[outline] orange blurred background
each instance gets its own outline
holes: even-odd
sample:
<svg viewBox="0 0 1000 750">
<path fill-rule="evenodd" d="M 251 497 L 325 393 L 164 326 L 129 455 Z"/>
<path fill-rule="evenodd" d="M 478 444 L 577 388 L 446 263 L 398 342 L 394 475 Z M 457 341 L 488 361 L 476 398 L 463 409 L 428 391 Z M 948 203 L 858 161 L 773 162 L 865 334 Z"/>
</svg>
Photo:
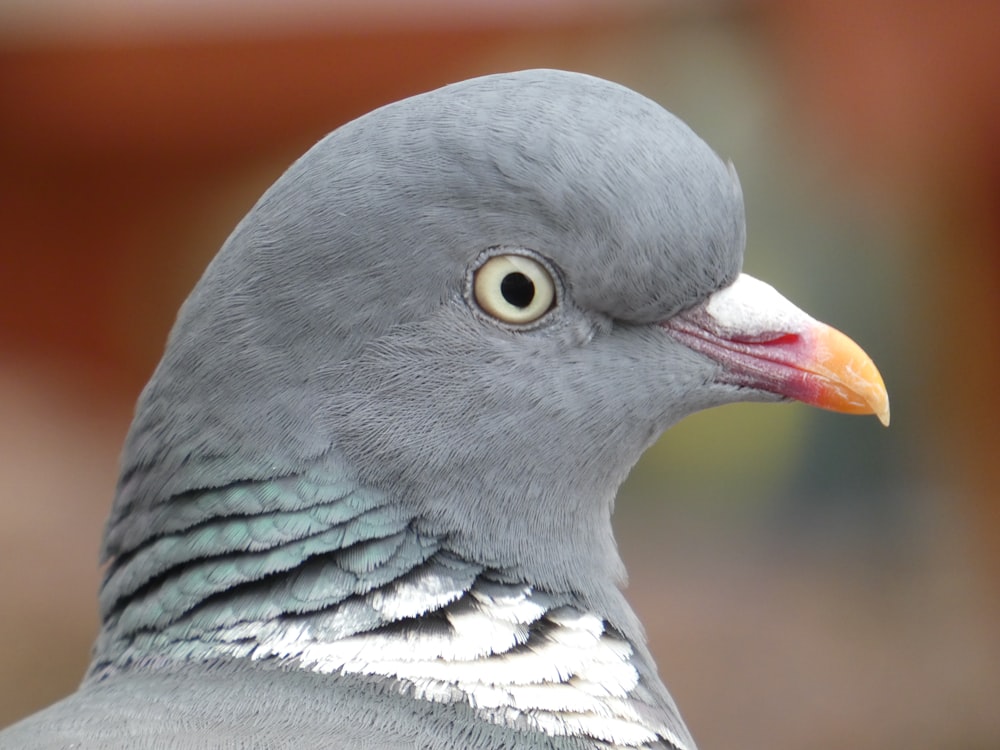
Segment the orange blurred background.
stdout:
<svg viewBox="0 0 1000 750">
<path fill-rule="evenodd" d="M 701 747 L 979 749 L 1000 747 L 1000 478 L 997 375 L 1000 361 L 1000 2 L 774 0 L 698 2 L 639 0 L 466 1 L 452 0 L 126 2 L 120 0 L 7 0 L 0 9 L 0 471 L 5 490 L 0 505 L 0 727 L 75 689 L 96 631 L 97 547 L 116 478 L 117 456 L 136 397 L 159 355 L 177 307 L 232 227 L 290 161 L 333 127 L 382 103 L 474 75 L 532 67 L 560 67 L 604 76 L 646 93 L 683 118 L 740 171 L 748 206 L 747 269 L 860 342 L 881 366 L 893 400 L 893 426 L 790 406 L 740 405 L 694 416 L 668 433 L 637 467 L 618 504 L 619 543 L 631 574 L 630 597 L 646 625 L 661 670 Z"/>
</svg>

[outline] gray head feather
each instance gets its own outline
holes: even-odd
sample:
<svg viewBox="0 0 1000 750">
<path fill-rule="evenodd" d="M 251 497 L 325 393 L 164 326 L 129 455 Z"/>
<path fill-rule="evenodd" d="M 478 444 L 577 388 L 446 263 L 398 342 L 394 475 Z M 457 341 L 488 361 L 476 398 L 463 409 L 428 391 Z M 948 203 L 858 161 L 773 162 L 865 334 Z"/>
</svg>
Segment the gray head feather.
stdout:
<svg viewBox="0 0 1000 750">
<path fill-rule="evenodd" d="M 146 512 L 182 493 L 247 480 L 295 476 L 316 461 L 335 462 L 350 480 L 392 496 L 422 533 L 446 537 L 453 553 L 545 589 L 576 592 L 628 631 L 636 627 L 617 596 L 621 571 L 609 522 L 615 491 L 641 452 L 672 422 L 700 408 L 736 399 L 730 389 L 706 386 L 713 365 L 648 326 L 696 303 L 733 280 L 741 267 L 744 238 L 743 200 L 734 173 L 690 129 L 656 104 L 616 84 L 577 74 L 541 70 L 474 79 L 381 108 L 331 133 L 289 169 L 238 226 L 181 310 L 162 361 L 142 396 L 123 456 L 123 473 L 105 543 L 105 557 L 125 556 L 160 533 Z M 549 263 L 557 276 L 558 308 L 532 330 L 516 331 L 488 320 L 467 297 L 469 272 L 483 253 L 498 247 L 528 249 Z"/>
</svg>

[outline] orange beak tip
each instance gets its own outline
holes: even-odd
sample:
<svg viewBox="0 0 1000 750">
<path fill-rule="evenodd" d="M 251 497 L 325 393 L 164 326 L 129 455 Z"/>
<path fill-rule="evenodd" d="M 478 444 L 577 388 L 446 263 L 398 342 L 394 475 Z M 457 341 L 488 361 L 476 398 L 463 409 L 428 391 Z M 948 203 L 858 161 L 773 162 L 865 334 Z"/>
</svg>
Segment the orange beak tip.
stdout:
<svg viewBox="0 0 1000 750">
<path fill-rule="evenodd" d="M 888 394 L 882 377 L 871 358 L 851 339 L 840 331 L 821 323 L 816 323 L 811 337 L 814 341 L 814 354 L 797 364 L 804 371 L 818 378 L 821 384 L 813 405 L 840 412 L 859 414 L 874 414 L 885 427 L 890 424 L 890 410 Z"/>
</svg>

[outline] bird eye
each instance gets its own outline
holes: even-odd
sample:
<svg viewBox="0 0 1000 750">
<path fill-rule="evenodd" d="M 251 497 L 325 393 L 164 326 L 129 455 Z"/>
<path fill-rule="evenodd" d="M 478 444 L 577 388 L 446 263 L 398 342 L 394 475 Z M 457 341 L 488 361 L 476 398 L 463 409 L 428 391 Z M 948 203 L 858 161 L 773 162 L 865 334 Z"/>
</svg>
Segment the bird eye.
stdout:
<svg viewBox="0 0 1000 750">
<path fill-rule="evenodd" d="M 549 271 L 537 261 L 523 255 L 497 255 L 486 260 L 474 273 L 473 290 L 475 300 L 486 313 L 503 322 L 513 324 L 529 324 L 539 319 L 553 307 L 555 296 L 555 286 Z"/>
</svg>

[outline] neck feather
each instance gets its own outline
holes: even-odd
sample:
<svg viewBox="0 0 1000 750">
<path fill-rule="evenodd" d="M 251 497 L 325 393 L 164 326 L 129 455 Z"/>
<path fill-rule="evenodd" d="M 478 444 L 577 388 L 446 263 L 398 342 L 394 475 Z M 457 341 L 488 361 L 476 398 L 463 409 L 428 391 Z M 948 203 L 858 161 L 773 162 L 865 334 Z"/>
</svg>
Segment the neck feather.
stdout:
<svg viewBox="0 0 1000 750">
<path fill-rule="evenodd" d="M 319 470 L 264 483 L 246 482 L 208 491 L 186 493 L 145 511 L 146 523 L 160 522 L 161 531 L 113 559 L 101 591 L 103 625 L 89 679 L 170 661 L 229 659 L 271 660 L 294 669 L 390 679 L 417 700 L 469 702 L 486 721 L 541 731 L 551 735 L 585 737 L 608 747 L 687 746 L 686 734 L 679 736 L 663 718 L 663 710 L 674 711 L 641 644 L 634 643 L 602 613 L 596 613 L 575 593 L 543 591 L 500 571 L 463 558 L 448 547 L 446 539 L 419 533 L 413 520 L 383 495 L 336 481 Z"/>
</svg>

